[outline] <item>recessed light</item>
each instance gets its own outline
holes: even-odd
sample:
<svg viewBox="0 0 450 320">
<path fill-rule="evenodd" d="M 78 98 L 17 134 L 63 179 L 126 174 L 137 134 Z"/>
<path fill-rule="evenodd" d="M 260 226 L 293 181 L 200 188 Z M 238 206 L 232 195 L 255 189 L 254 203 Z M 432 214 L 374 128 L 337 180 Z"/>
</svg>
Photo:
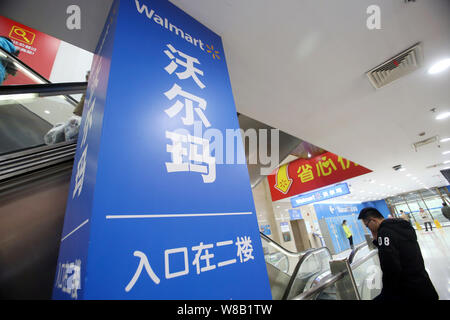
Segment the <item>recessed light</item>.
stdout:
<svg viewBox="0 0 450 320">
<path fill-rule="evenodd" d="M 442 113 L 435 117 L 437 118 L 434 119 L 438 120 L 442 120 L 447 118 L 450 117 L 450 112 L 444 112 Z"/>
<path fill-rule="evenodd" d="M 406 169 L 405 168 L 401 168 L 401 169 L 398 170 L 400 171 L 405 171 Z"/>
<path fill-rule="evenodd" d="M 46 110 L 43 111 L 45 112 L 43 113 L 50 114 L 50 111 Z"/>
<path fill-rule="evenodd" d="M 450 141 L 450 138 L 444 138 L 439 141 L 441 142 L 446 142 Z"/>
<path fill-rule="evenodd" d="M 450 58 L 448 58 L 446 59 L 440 60 L 440 61 L 434 64 L 428 69 L 428 73 L 431 74 L 436 74 L 445 70 L 450 67 Z"/>
<path fill-rule="evenodd" d="M 445 151 L 442 153 L 443 155 L 450 154 L 450 150 L 446 151 Z"/>
</svg>

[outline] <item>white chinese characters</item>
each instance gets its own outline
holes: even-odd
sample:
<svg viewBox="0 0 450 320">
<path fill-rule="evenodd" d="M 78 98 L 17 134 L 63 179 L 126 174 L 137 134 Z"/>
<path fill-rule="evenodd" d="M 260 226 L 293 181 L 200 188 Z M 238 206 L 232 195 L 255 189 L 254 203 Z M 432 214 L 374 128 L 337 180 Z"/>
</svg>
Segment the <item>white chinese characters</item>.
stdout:
<svg viewBox="0 0 450 320">
<path fill-rule="evenodd" d="M 56 283 L 56 287 L 60 289 L 64 292 L 68 294 L 74 299 L 78 299 L 78 292 L 81 288 L 81 260 L 77 259 L 75 262 L 59 264 L 58 267 L 58 271 Z"/>
<path fill-rule="evenodd" d="M 215 243 L 206 244 L 202 242 L 190 248 L 193 253 L 194 258 L 191 264 L 195 269 L 197 275 L 223 267 L 237 263 L 237 258 L 218 261 L 216 256 L 221 253 L 219 248 L 233 245 L 233 240 L 228 240 Z M 189 251 L 188 247 L 182 247 L 164 250 L 165 279 L 170 279 L 188 275 L 190 271 L 189 256 Z M 153 270 L 147 257 L 142 251 L 134 251 L 134 256 L 141 258 L 137 269 L 132 278 L 125 288 L 125 292 L 130 292 L 138 280 L 144 268 L 147 274 L 156 285 L 160 284 L 160 279 Z M 237 247 L 236 256 L 240 258 L 240 263 L 245 263 L 250 260 L 254 259 L 250 236 L 238 237 L 234 243 Z M 171 258 L 178 255 L 182 255 L 183 267 L 181 270 L 174 270 L 171 267 Z"/>
<path fill-rule="evenodd" d="M 214 182 L 216 177 L 215 164 L 215 158 L 210 156 L 209 147 L 209 141 L 205 139 L 189 135 L 183 135 L 172 132 L 166 131 L 166 138 L 172 140 L 172 144 L 166 146 L 166 151 L 172 154 L 172 162 L 166 162 L 166 166 L 167 172 L 184 172 L 188 171 L 197 172 L 202 174 L 203 182 L 206 183 Z M 183 156 L 188 156 L 189 162 L 183 162 Z M 199 153 L 199 149 L 201 149 L 201 153 Z"/>
<path fill-rule="evenodd" d="M 166 144 L 166 151 L 171 154 L 171 162 L 165 162 L 167 173 L 180 172 L 193 172 L 202 173 L 203 183 L 213 183 L 216 179 L 216 159 L 210 155 L 210 144 L 209 140 L 194 135 L 186 134 L 182 134 L 166 130 L 165 135 L 167 139 L 171 140 L 171 144 Z M 179 115 L 184 126 L 193 126 L 198 120 L 206 129 L 212 126 L 205 113 L 207 106 L 207 101 L 200 96 L 186 91 L 175 82 L 170 89 L 164 93 L 167 99 L 174 103 L 164 110 L 167 116 L 172 119 Z M 200 64 L 199 60 L 184 53 L 174 48 L 171 44 L 167 44 L 167 49 L 164 50 L 165 55 L 172 61 L 163 69 L 170 75 L 175 74 L 179 80 L 185 80 L 191 78 L 201 90 L 207 87 L 199 78 L 198 75 L 203 76 L 204 72 L 195 66 Z"/>
</svg>

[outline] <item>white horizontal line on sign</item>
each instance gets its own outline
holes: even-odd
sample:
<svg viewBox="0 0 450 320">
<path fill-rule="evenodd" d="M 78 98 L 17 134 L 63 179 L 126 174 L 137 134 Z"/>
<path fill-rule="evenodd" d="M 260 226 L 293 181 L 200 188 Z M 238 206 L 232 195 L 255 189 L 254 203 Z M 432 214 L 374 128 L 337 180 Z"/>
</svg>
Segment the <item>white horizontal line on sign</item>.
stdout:
<svg viewBox="0 0 450 320">
<path fill-rule="evenodd" d="M 106 219 L 134 219 L 155 218 L 169 218 L 192 217 L 215 216 L 222 216 L 245 215 L 250 215 L 253 213 L 251 212 L 237 212 L 235 213 L 210 213 L 188 214 L 149 214 L 127 215 L 108 215 L 107 214 Z"/>
<path fill-rule="evenodd" d="M 63 241 L 75 232 L 89 221 L 89 219 L 87 219 L 72 231 L 64 237 L 62 238 L 61 242 Z"/>
</svg>

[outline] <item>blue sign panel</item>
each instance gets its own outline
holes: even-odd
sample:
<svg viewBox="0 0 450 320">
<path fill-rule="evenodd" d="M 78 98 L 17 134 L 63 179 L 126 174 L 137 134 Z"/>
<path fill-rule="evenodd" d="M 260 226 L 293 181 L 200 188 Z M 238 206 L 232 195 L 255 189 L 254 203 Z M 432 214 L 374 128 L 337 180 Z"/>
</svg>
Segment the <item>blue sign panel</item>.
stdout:
<svg viewBox="0 0 450 320">
<path fill-rule="evenodd" d="M 365 241 L 364 233 L 365 231 L 361 220 L 357 219 L 360 211 L 364 208 L 363 204 L 357 203 L 351 204 L 314 204 L 314 208 L 316 213 L 317 219 L 325 219 L 335 253 L 337 253 L 349 249 L 350 245 L 342 226 L 343 220 L 346 220 L 349 227 L 352 233 L 353 241 L 354 244 L 358 244 Z"/>
<path fill-rule="evenodd" d="M 60 268 L 54 290 L 54 299 L 270 299 L 271 295 L 246 164 L 223 163 L 219 158 L 218 139 L 226 136 L 226 131 L 239 129 L 221 38 L 167 1 L 115 1 L 91 73 L 69 197 L 59 261 Z M 238 138 L 231 150 L 236 155 L 243 152 L 242 140 Z M 84 241 L 71 241 L 82 236 Z"/>
<path fill-rule="evenodd" d="M 299 209 L 289 209 L 288 211 L 290 215 L 290 220 L 297 220 L 302 219 L 301 210 Z"/>
<path fill-rule="evenodd" d="M 342 183 L 331 186 L 315 191 L 307 193 L 302 194 L 298 196 L 291 198 L 291 204 L 293 208 L 297 207 L 312 203 L 329 199 L 341 196 L 350 193 L 347 183 Z"/>
<path fill-rule="evenodd" d="M 260 232 L 261 232 L 266 235 L 270 235 L 272 234 L 271 232 L 270 225 L 261 225 L 260 228 Z"/>
</svg>

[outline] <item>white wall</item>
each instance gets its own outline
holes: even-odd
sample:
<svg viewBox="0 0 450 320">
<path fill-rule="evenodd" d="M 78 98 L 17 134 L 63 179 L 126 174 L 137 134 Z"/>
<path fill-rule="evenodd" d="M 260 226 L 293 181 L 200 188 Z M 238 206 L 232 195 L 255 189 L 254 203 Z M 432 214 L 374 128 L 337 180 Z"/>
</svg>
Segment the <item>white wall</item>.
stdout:
<svg viewBox="0 0 450 320">
<path fill-rule="evenodd" d="M 61 43 L 56 56 L 52 71 L 49 80 L 54 83 L 65 82 L 81 82 L 86 81 L 85 78 L 86 72 L 90 70 L 93 58 L 93 54 L 92 53 L 72 45 L 66 42 L 61 41 Z"/>
</svg>

